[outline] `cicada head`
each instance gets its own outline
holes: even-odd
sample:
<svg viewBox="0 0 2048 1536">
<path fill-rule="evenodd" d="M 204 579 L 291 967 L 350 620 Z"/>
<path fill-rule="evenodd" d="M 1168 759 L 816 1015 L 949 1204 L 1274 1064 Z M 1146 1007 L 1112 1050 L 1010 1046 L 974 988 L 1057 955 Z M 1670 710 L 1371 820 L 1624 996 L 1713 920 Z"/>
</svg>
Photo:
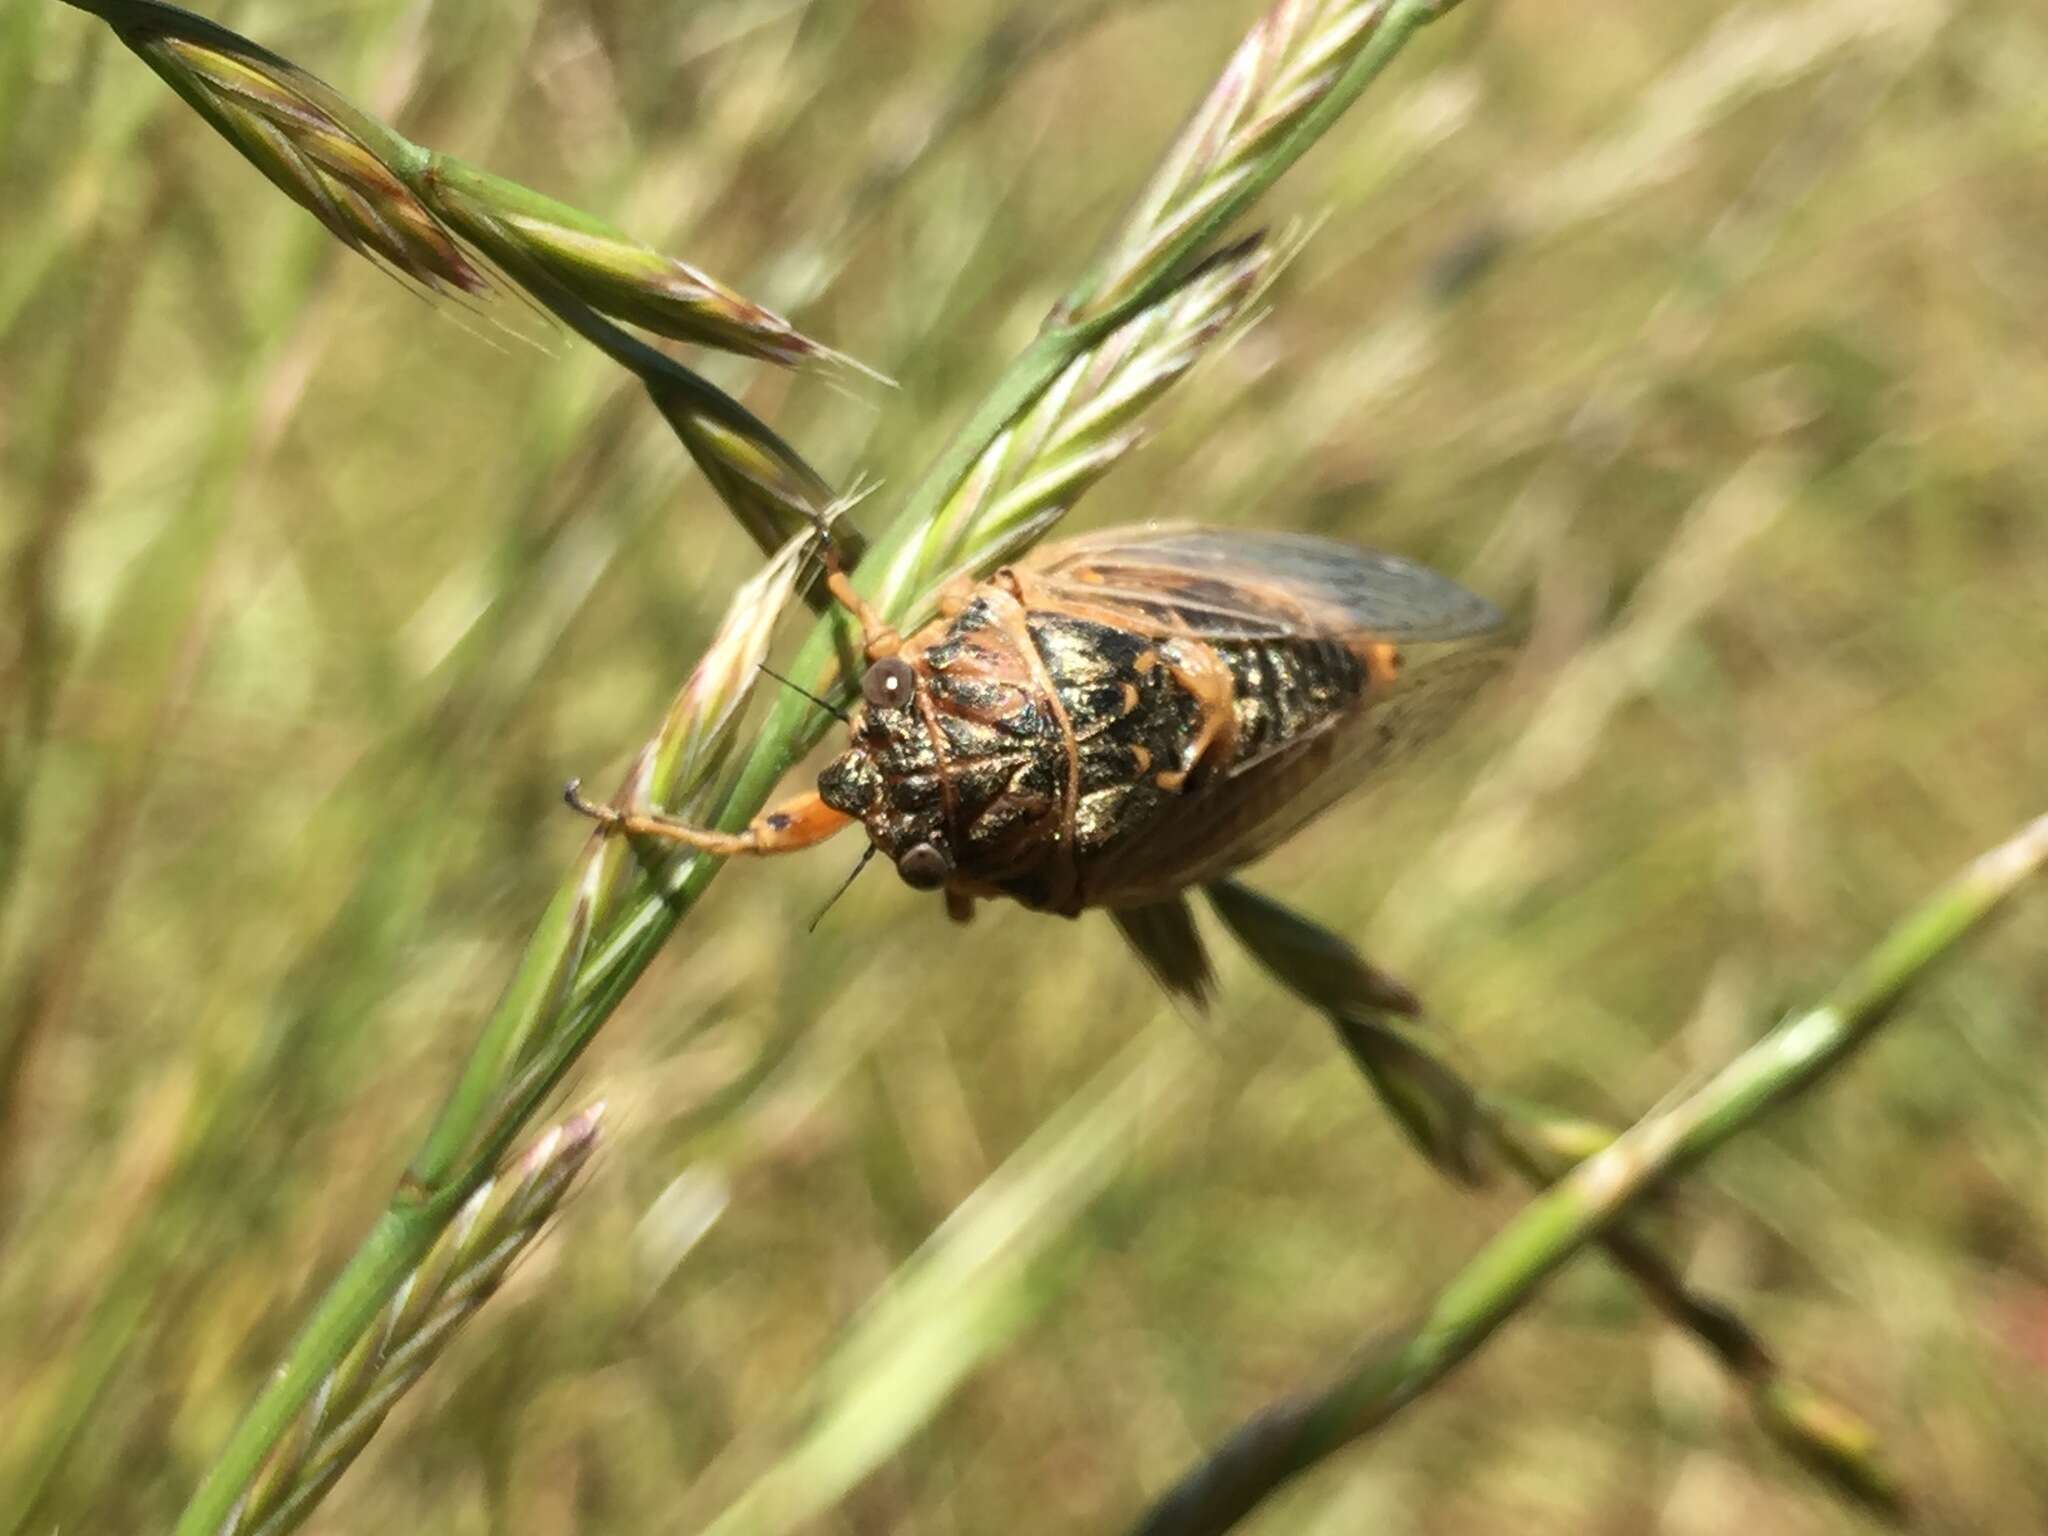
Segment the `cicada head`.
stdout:
<svg viewBox="0 0 2048 1536">
<path fill-rule="evenodd" d="M 945 821 L 938 751 L 918 707 L 917 668 L 901 657 L 886 657 L 869 667 L 862 684 L 864 707 L 854 716 L 850 749 L 824 768 L 818 782 L 819 795 L 829 807 L 861 820 L 874 846 L 891 859 L 903 880 L 916 889 L 938 889 L 945 884 L 955 865 Z"/>
</svg>

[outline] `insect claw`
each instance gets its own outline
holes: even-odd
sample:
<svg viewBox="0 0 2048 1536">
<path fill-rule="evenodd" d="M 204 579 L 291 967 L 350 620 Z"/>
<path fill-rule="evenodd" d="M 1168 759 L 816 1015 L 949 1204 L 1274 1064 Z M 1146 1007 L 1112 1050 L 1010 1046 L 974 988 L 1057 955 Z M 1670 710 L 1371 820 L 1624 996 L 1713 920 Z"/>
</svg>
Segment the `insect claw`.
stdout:
<svg viewBox="0 0 2048 1536">
<path fill-rule="evenodd" d="M 814 533 L 821 545 L 829 547 L 831 543 L 831 514 L 829 509 L 807 502 L 802 509 L 811 523 Z"/>
<path fill-rule="evenodd" d="M 864 478 L 857 481 L 845 492 L 823 507 L 808 501 L 802 509 L 811 523 L 818 542 L 820 557 L 829 572 L 843 572 L 846 567 L 834 529 L 839 521 L 869 497 L 879 486 L 880 482 L 870 482 Z"/>
<path fill-rule="evenodd" d="M 563 789 L 563 799 L 571 809 L 599 823 L 607 831 L 619 822 L 620 814 L 615 808 L 597 805 L 582 795 L 580 778 L 570 778 Z"/>
</svg>

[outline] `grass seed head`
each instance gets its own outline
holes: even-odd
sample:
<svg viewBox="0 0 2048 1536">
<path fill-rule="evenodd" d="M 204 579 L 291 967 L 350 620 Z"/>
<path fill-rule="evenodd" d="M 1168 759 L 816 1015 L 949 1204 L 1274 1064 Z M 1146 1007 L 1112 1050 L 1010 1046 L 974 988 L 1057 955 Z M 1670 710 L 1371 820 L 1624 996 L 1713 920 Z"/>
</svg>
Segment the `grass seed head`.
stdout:
<svg viewBox="0 0 2048 1536">
<path fill-rule="evenodd" d="M 1327 97 L 1385 21 L 1392 0 L 1279 0 L 1249 30 L 1091 270 L 1090 281 L 1068 301 L 1068 318 L 1083 318 L 1113 307 L 1156 276 L 1175 242 L 1259 172 L 1261 160 Z"/>
<path fill-rule="evenodd" d="M 310 212 L 343 244 L 434 293 L 482 294 L 490 282 L 431 208 L 408 186 L 393 164 L 413 148 L 393 135 L 377 131 L 312 76 L 252 45 L 239 51 L 215 28 L 202 39 L 164 33 L 123 33 L 130 46 L 210 122 L 281 191 Z"/>
<path fill-rule="evenodd" d="M 638 787 L 650 805 L 672 806 L 702 786 L 723 763 L 731 748 L 734 727 L 758 684 L 777 621 L 787 607 L 814 544 L 815 534 L 793 537 L 769 563 L 736 591 L 716 635 L 678 694 L 659 733 L 642 759 L 647 779 Z"/>
<path fill-rule="evenodd" d="M 597 1148 L 603 1106 L 599 1103 L 548 1129 L 510 1166 L 476 1190 L 436 1244 L 330 1374 L 245 1488 L 220 1536 L 278 1536 L 297 1527 L 363 1449 L 394 1405 L 436 1360 L 458 1328 L 490 1298 L 515 1263 L 539 1237 Z"/>
<path fill-rule="evenodd" d="M 799 332 L 788 321 L 680 260 L 666 256 L 578 209 L 404 138 L 307 72 L 226 28 L 156 0 L 82 0 L 283 193 L 312 213 L 342 243 L 434 294 L 483 295 L 499 285 L 487 262 L 509 269 L 513 283 L 529 265 L 596 312 L 660 336 L 791 367 L 811 366 L 883 377 Z"/>
<path fill-rule="evenodd" d="M 813 531 L 835 501 L 831 489 L 772 433 L 746 431 L 739 423 L 716 418 L 697 404 L 662 389 L 658 380 L 647 381 L 650 395 L 723 502 L 758 545 L 771 552 L 793 536 Z"/>
<path fill-rule="evenodd" d="M 1291 252 L 1255 235 L 1210 256 L 1160 301 L 1133 316 L 1072 362 L 1022 417 L 992 441 L 934 519 L 924 539 L 921 563 L 926 588 L 964 565 L 983 570 L 1021 552 L 1145 439 L 1139 420 L 1206 355 L 1237 333 Z"/>
<path fill-rule="evenodd" d="M 790 367 L 815 366 L 883 377 L 803 334 L 777 313 L 745 297 L 695 267 L 660 252 L 581 211 L 447 155 L 436 155 L 421 179 L 423 190 L 452 226 L 488 253 L 507 243 L 575 297 L 603 315 L 661 336 Z"/>
</svg>

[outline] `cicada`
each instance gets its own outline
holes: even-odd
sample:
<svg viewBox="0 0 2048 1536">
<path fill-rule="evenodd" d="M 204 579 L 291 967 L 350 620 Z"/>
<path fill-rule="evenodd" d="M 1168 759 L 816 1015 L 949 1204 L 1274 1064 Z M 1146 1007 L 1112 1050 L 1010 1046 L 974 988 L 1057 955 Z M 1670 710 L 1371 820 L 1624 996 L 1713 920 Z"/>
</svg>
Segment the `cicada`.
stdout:
<svg viewBox="0 0 2048 1536">
<path fill-rule="evenodd" d="M 1304 535 L 1157 525 L 1086 536 L 1049 546 L 984 581 L 956 583 L 940 595 L 937 618 L 906 637 L 886 625 L 833 565 L 829 585 L 860 622 L 867 662 L 847 749 L 822 770 L 815 789 L 763 813 L 743 833 L 710 832 L 664 816 L 572 803 L 612 828 L 726 855 L 768 855 L 811 847 L 857 822 L 910 887 L 943 892 L 954 917 L 970 917 L 976 899 L 1006 897 L 1033 909 L 1071 916 L 1093 906 L 1128 915 L 1178 901 L 1183 889 L 1217 879 L 1276 846 L 1383 766 L 1439 733 L 1502 659 L 1501 615 L 1490 603 L 1411 560 Z"/>
</svg>

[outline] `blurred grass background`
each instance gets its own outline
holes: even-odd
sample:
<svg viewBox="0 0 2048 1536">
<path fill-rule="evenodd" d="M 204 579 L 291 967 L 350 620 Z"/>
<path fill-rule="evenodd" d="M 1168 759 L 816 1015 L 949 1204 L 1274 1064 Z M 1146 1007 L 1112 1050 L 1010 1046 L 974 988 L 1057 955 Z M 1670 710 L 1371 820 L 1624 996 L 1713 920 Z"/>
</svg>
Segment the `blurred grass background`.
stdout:
<svg viewBox="0 0 2048 1536">
<path fill-rule="evenodd" d="M 1484 1082 L 1625 1120 L 1825 986 L 1914 896 L 2042 805 L 2048 624 L 2048 18 L 2027 0 L 1798 0 L 1619 12 L 1579 0 L 1471 0 L 1421 41 L 1268 204 L 1269 217 L 1323 220 L 1261 327 L 1190 386 L 1157 441 L 1087 500 L 1082 523 L 1171 513 L 1326 531 L 1423 556 L 1527 616 L 1528 659 L 1468 729 L 1257 873 L 1419 987 Z M 311 1298 L 378 1208 L 584 829 L 554 797 L 572 772 L 606 782 L 657 717 L 753 554 L 630 383 L 579 348 L 451 322 L 326 242 L 90 19 L 38 0 L 0 2 L 0 524 L 9 563 L 0 656 L 0 1516 L 5 1532 L 154 1530 L 170 1519 Z M 936 904 L 872 874 L 805 934 L 856 849 L 728 872 L 580 1069 L 576 1095 L 611 1100 L 610 1143 L 582 1197 L 331 1498 L 315 1529 L 549 1533 L 678 1530 L 1112 1529 L 1233 1422 L 1414 1308 L 1516 1199 L 1451 1191 L 1409 1153 L 1318 1023 L 1226 952 L 1221 1015 L 1205 1035 L 1169 1015 L 1107 926 L 992 909 L 956 932 Z M 1076 2 L 1063 14 L 978 0 L 382 1 L 212 10 L 427 141 L 615 219 L 902 380 L 895 395 L 714 366 L 829 475 L 907 482 L 1077 269 L 1257 6 Z M 1664 1218 L 1701 1282 L 1737 1298 L 1796 1370 L 1872 1418 L 1937 1529 L 2048 1528 L 2048 1295 L 2043 918 L 2037 903 L 1930 991 L 1875 1054 L 1797 1113 L 1735 1147 Z M 1713 1372 L 1590 1259 L 1437 1399 L 1275 1504 L 1256 1530 L 1805 1532 L 1859 1525 L 1761 1439 Z"/>
</svg>

